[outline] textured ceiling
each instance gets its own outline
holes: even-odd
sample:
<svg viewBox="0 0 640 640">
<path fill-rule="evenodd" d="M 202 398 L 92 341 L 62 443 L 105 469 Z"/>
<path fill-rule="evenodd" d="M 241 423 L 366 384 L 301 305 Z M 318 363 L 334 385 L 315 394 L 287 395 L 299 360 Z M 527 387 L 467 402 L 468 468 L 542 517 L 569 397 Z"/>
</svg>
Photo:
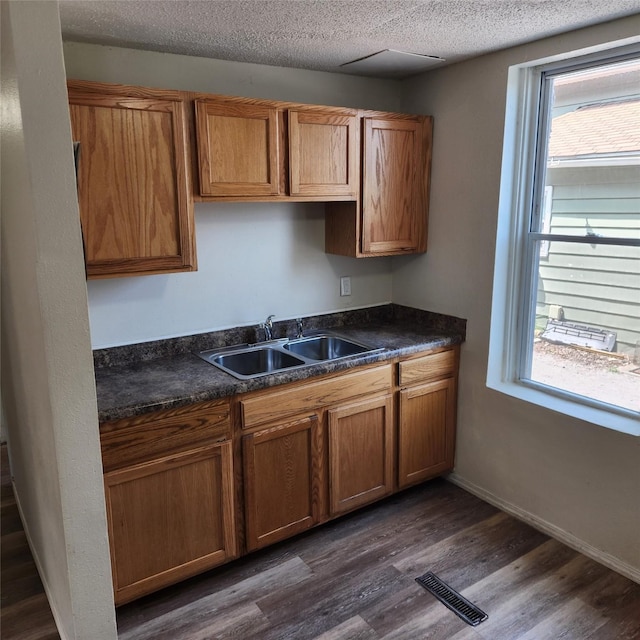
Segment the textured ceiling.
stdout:
<svg viewBox="0 0 640 640">
<path fill-rule="evenodd" d="M 115 0 L 59 0 L 63 39 L 263 64 L 337 72 L 357 73 L 339 65 L 388 49 L 441 57 L 448 63 L 593 24 L 640 12 L 640 0 Z M 397 78 L 415 72 L 396 71 Z"/>
</svg>

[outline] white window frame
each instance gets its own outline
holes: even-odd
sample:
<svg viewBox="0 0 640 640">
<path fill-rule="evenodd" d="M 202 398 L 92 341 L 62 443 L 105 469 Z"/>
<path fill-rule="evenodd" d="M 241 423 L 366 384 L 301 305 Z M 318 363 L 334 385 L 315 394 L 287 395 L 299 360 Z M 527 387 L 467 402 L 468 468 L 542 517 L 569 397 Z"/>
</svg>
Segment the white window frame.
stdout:
<svg viewBox="0 0 640 640">
<path fill-rule="evenodd" d="M 522 373 L 529 370 L 530 350 L 525 347 L 531 324 L 528 309 L 533 258 L 530 253 L 530 222 L 536 196 L 539 212 L 541 193 L 534 194 L 535 165 L 541 158 L 535 158 L 543 73 L 613 61 L 640 53 L 640 37 L 621 43 L 604 45 L 588 52 L 580 51 L 511 67 L 508 74 L 506 108 L 493 290 L 487 382 L 488 387 L 522 400 L 598 425 L 640 437 L 640 421 L 636 412 L 620 409 L 524 378 Z"/>
</svg>

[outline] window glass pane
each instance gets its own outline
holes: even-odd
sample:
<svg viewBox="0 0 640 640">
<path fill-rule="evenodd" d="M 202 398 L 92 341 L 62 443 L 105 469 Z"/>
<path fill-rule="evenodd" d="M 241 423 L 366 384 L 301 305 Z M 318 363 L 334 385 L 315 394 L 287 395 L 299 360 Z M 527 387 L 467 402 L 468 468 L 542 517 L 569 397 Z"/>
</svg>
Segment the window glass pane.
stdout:
<svg viewBox="0 0 640 640">
<path fill-rule="evenodd" d="M 536 302 L 534 306 L 535 327 L 527 339 L 531 357 L 531 368 L 524 376 L 534 381 L 589 398 L 635 411 L 640 411 L 640 247 L 548 241 L 535 243 L 535 272 L 537 276 Z"/>
<path fill-rule="evenodd" d="M 537 227 L 540 231 L 555 234 L 600 237 L 640 238 L 640 61 L 633 60 L 550 77 L 549 133 L 546 143 L 546 168 L 543 187 L 540 191 L 540 218 Z"/>
</svg>

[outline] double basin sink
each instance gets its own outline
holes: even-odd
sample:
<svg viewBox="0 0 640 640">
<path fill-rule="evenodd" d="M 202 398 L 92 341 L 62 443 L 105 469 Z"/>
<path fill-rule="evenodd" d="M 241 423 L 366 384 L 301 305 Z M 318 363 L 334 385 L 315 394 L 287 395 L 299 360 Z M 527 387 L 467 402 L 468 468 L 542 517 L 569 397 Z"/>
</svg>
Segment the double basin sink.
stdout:
<svg viewBox="0 0 640 640">
<path fill-rule="evenodd" d="M 382 350 L 335 334 L 324 333 L 316 335 L 293 339 L 283 339 L 250 345 L 248 344 L 199 352 L 197 355 L 211 364 L 239 379 L 251 379 L 261 376 L 319 363 Z"/>
</svg>

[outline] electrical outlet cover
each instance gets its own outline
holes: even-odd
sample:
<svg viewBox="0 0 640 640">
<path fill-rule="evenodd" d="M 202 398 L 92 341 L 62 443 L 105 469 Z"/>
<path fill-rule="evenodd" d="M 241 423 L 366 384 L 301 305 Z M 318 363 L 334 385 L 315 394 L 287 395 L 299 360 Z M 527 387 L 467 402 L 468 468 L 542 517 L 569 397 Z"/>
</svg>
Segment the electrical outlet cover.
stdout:
<svg viewBox="0 0 640 640">
<path fill-rule="evenodd" d="M 349 276 L 344 276 L 340 278 L 340 296 L 351 296 L 351 280 Z"/>
</svg>

